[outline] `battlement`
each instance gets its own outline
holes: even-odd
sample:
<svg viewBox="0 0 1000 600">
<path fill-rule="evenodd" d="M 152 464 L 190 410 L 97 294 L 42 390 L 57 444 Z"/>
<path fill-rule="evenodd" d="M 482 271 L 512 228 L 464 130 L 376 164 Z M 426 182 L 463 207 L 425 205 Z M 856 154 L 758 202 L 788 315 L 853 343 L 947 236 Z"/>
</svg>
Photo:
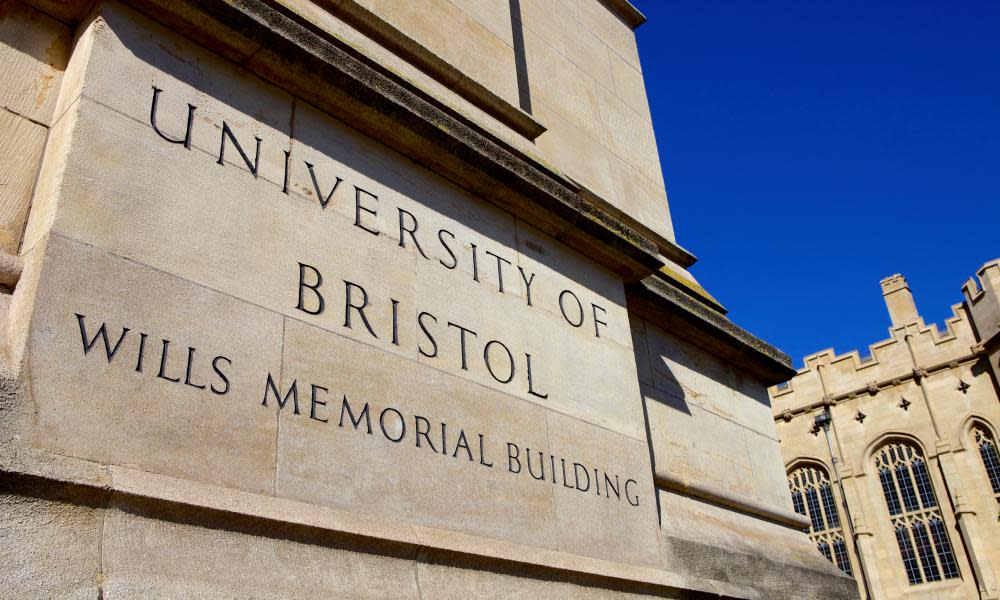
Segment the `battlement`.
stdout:
<svg viewBox="0 0 1000 600">
<path fill-rule="evenodd" d="M 993 346 L 997 343 L 1000 332 L 1000 259 L 995 259 L 986 263 L 977 270 L 976 276 L 970 278 L 962 285 L 962 291 L 974 321 L 979 339 L 985 344 Z"/>
<path fill-rule="evenodd" d="M 796 375 L 786 384 L 769 388 L 773 411 L 778 414 L 788 411 L 795 411 L 820 402 L 867 393 L 873 393 L 915 377 L 915 373 L 934 372 L 974 357 L 977 337 L 965 305 L 960 303 L 951 306 L 952 316 L 945 320 L 942 329 L 933 323 L 927 324 L 919 314 L 905 278 L 898 273 L 879 281 L 892 325 L 888 328 L 889 337 L 869 345 L 867 354 L 863 355 L 856 349 L 838 355 L 832 347 L 807 355 Z M 1000 261 L 986 265 L 995 267 L 997 278 L 991 279 L 1000 287 Z"/>
</svg>

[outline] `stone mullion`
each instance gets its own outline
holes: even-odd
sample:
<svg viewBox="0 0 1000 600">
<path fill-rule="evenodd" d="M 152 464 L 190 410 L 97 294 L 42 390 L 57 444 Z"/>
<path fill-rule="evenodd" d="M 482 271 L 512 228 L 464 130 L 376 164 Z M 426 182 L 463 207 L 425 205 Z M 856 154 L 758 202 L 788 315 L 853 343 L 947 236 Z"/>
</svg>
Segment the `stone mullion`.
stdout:
<svg viewBox="0 0 1000 600">
<path fill-rule="evenodd" d="M 953 455 L 947 442 L 938 441 L 938 467 L 946 484 L 946 491 L 949 495 L 960 534 L 965 543 L 969 562 L 979 585 L 982 598 L 992 600 L 1000 599 L 1000 584 L 988 559 L 988 555 L 980 529 L 976 511 L 964 499 L 964 488 Z M 958 554 L 953 548 L 953 554 L 958 562 Z"/>
<path fill-rule="evenodd" d="M 841 498 L 842 503 L 851 507 L 850 513 L 851 525 L 846 531 L 850 531 L 853 538 L 853 544 L 847 544 L 849 560 L 854 560 L 853 569 L 856 575 L 864 578 L 872 598 L 878 598 L 885 597 L 883 587 L 878 569 L 868 566 L 876 564 L 876 553 L 874 543 L 874 533 L 867 526 L 864 505 L 861 501 L 863 494 L 863 480 L 859 477 L 855 477 L 849 466 L 845 465 L 841 472 L 844 485 L 842 489 L 846 497 Z M 845 536 L 845 541 L 852 539 Z"/>
</svg>

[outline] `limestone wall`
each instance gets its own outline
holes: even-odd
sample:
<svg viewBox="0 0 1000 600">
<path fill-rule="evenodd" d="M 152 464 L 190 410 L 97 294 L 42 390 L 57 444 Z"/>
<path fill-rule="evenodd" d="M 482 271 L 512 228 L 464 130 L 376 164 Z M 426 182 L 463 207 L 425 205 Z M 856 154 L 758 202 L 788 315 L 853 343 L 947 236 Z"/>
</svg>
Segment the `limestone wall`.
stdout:
<svg viewBox="0 0 1000 600">
<path fill-rule="evenodd" d="M 534 598 L 852 598 L 854 584 L 812 551 L 789 504 L 764 387 L 788 372 L 786 357 L 728 321 L 708 294 L 660 270 L 672 251 L 656 213 L 613 208 L 548 165 L 525 132 L 532 123 L 488 104 L 489 94 L 511 102 L 509 43 L 478 38 L 497 34 L 496 5 L 429 3 L 416 13 L 402 3 L 137 2 L 38 2 L 0 12 L 4 50 L 37 79 L 10 78 L 6 114 L 41 137 L 36 151 L 7 162 L 20 183 L 10 203 L 7 254 L 0 255 L 4 289 L 0 429 L 1 586 L 18 597 L 397 598 L 529 597 Z M 638 76 L 632 31 L 620 19 L 625 3 L 559 4 L 593 40 L 543 24 L 552 13 L 520 2 L 526 46 L 551 42 L 553 55 L 593 52 L 609 59 L 602 86 L 616 83 L 613 52 Z M 553 112 L 603 100 L 595 79 L 593 94 L 571 86 L 549 99 Z M 649 147 L 626 161 L 631 169 L 654 169 Z M 32 93 L 45 111 L 23 116 Z M 43 48 L 62 60 L 28 61 Z"/>
</svg>

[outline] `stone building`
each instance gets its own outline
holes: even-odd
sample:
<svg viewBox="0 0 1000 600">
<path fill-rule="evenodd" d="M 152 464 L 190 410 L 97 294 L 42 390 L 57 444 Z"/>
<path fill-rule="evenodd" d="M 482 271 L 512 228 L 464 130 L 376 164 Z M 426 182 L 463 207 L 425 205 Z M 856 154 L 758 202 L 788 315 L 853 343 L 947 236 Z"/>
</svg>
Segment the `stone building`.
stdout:
<svg viewBox="0 0 1000 600">
<path fill-rule="evenodd" d="M 965 301 L 952 307 L 953 314 L 942 329 L 921 319 L 906 281 L 900 274 L 882 280 L 881 288 L 891 322 L 889 338 L 871 345 L 866 356 L 853 351 L 838 356 L 830 349 L 805 357 L 805 365 L 789 382 L 769 389 L 795 511 L 810 518 L 808 532 L 822 554 L 846 572 L 856 576 L 862 593 L 876 600 L 910 598 L 1000 599 L 1000 463 L 997 446 L 1000 411 L 997 359 L 1000 343 L 1000 260 L 984 265 L 963 287 Z"/>
<path fill-rule="evenodd" d="M 856 598 L 854 582 L 814 552 L 787 489 L 766 388 L 792 375 L 788 358 L 727 320 L 724 309 L 687 273 L 695 258 L 675 242 L 633 30 L 644 17 L 626 0 L 35 0 L 0 3 L 0 334 L 0 597 L 121 600 L 151 598 L 573 598 Z"/>
</svg>

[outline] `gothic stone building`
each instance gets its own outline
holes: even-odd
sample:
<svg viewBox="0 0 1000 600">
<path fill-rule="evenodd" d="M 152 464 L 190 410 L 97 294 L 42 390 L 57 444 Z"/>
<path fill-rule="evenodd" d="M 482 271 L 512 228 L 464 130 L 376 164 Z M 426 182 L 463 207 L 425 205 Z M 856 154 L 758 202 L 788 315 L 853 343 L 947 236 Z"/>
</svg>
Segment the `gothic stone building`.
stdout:
<svg viewBox="0 0 1000 600">
<path fill-rule="evenodd" d="M 965 301 L 952 307 L 953 314 L 942 329 L 922 321 L 905 279 L 897 274 L 880 282 L 891 321 L 890 338 L 871 345 L 866 357 L 854 351 L 838 356 L 830 349 L 805 357 L 805 366 L 787 383 L 769 389 L 795 511 L 810 518 L 809 533 L 820 552 L 844 571 L 855 576 L 862 592 L 875 599 L 1000 599 L 1000 462 L 997 447 L 1000 406 L 997 371 L 1000 346 L 1000 260 L 987 263 L 963 287 Z"/>
</svg>

